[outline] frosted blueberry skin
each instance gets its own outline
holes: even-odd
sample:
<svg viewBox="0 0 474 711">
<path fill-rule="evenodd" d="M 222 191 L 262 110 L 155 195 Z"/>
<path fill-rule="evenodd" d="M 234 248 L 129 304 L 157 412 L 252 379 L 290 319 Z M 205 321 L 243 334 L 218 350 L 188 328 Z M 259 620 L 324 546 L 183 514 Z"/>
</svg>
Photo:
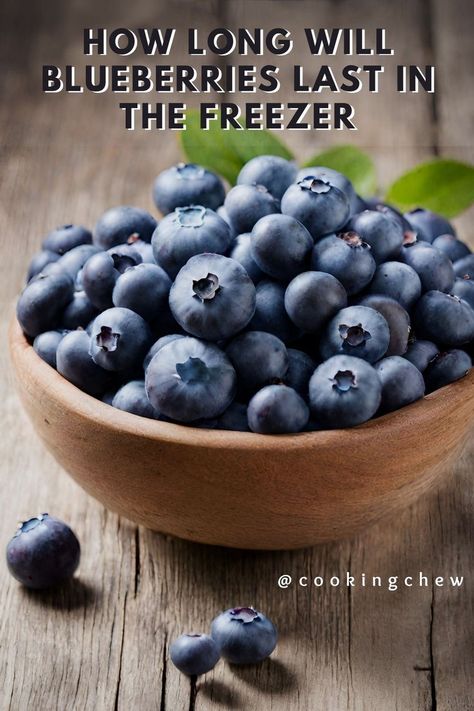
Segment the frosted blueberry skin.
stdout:
<svg viewBox="0 0 474 711">
<path fill-rule="evenodd" d="M 367 421 L 376 413 L 381 403 L 382 385 L 379 377 L 374 367 L 361 358 L 343 355 L 338 355 L 330 358 L 317 367 L 309 383 L 309 396 L 312 415 L 321 426 L 328 429 L 352 427 Z"/>
<path fill-rule="evenodd" d="M 223 204 L 225 196 L 224 186 L 220 178 L 212 172 L 200 166 L 193 164 L 180 163 L 161 172 L 155 180 L 153 188 L 153 198 L 156 205 L 163 215 L 171 213 L 178 207 L 183 207 L 193 205 L 200 205 L 215 210 Z"/>
<path fill-rule="evenodd" d="M 90 301 L 98 310 L 103 310 L 113 306 L 112 294 L 116 282 L 120 275 L 130 268 L 136 266 L 142 262 L 142 258 L 139 252 L 131 245 L 124 244 L 113 247 L 107 251 L 102 251 L 92 256 L 84 265 L 81 275 L 82 286 Z"/>
<path fill-rule="evenodd" d="M 455 276 L 461 278 L 468 277 L 474 280 L 474 254 L 471 254 L 456 261 L 453 266 L 454 270 Z"/>
<path fill-rule="evenodd" d="M 144 381 L 140 380 L 135 380 L 127 383 L 120 388 L 115 394 L 110 404 L 116 408 L 133 414 L 152 419 L 159 419 L 159 414 L 149 401 L 146 394 Z"/>
<path fill-rule="evenodd" d="M 452 234 L 444 234 L 435 238 L 432 244 L 433 246 L 444 253 L 449 258 L 452 263 L 467 256 L 472 252 L 467 245 Z"/>
<path fill-rule="evenodd" d="M 174 279 L 180 270 L 188 261 L 191 257 L 205 253 L 225 254 L 230 247 L 232 239 L 229 227 L 225 221 L 210 209 L 198 205 L 189 207 L 179 207 L 173 212 L 169 214 L 161 221 L 153 235 L 152 242 L 153 252 L 157 263 Z"/>
<path fill-rule="evenodd" d="M 439 236 L 447 234 L 455 235 L 455 231 L 451 223 L 441 216 L 428 210 L 421 208 L 417 208 L 404 214 L 404 216 L 417 234 L 419 240 L 431 243 Z"/>
<path fill-rule="evenodd" d="M 417 339 L 409 344 L 406 352 L 403 357 L 408 360 L 417 367 L 420 372 L 424 373 L 429 364 L 439 353 L 439 349 L 433 342 L 421 339 Z"/>
<path fill-rule="evenodd" d="M 320 332 L 327 322 L 339 311 L 347 306 L 347 294 L 340 281 L 330 274 L 316 271 L 301 273 L 293 279 L 288 286 L 285 293 L 285 308 L 293 323 L 301 330 L 308 333 L 315 333 Z"/>
<path fill-rule="evenodd" d="M 348 220 L 350 212 L 349 200 L 345 194 L 332 184 L 326 181 L 309 176 L 290 186 L 283 196 L 281 203 L 281 209 L 282 213 L 293 217 L 303 224 L 315 241 L 323 236 L 341 230 Z"/>
<path fill-rule="evenodd" d="M 415 310 L 415 321 L 416 333 L 423 338 L 448 347 L 457 347 L 474 340 L 474 311 L 469 304 L 456 296 L 437 291 L 429 291 L 420 298 Z"/>
<path fill-rule="evenodd" d="M 222 350 L 215 345 L 189 337 L 174 339 L 158 350 L 148 366 L 145 376 L 145 386 L 149 401 L 161 414 L 180 422 L 192 422 L 197 420 L 214 418 L 222 414 L 233 401 L 236 389 L 236 373 L 230 361 Z"/>
<path fill-rule="evenodd" d="M 274 335 L 286 343 L 298 337 L 300 332 L 289 317 L 285 309 L 284 298 L 285 300 L 285 286 L 278 282 L 273 281 L 269 279 L 263 279 L 257 284 L 256 291 L 256 306 L 254 315 L 248 326 L 249 330 L 256 331 L 265 331 Z"/>
<path fill-rule="evenodd" d="M 379 294 L 370 294 L 362 299 L 359 304 L 373 309 L 379 312 L 385 319 L 389 327 L 390 335 L 389 345 L 386 351 L 385 356 L 403 355 L 407 349 L 411 326 L 411 321 L 408 312 L 404 309 L 402 305 L 390 297 Z"/>
<path fill-rule="evenodd" d="M 399 356 L 390 356 L 379 361 L 374 366 L 381 381 L 382 385 L 382 398 L 379 412 L 382 414 L 390 412 L 405 406 L 422 398 L 425 392 L 425 384 L 423 376 L 419 369 L 408 360 Z"/>
<path fill-rule="evenodd" d="M 251 234 L 251 256 L 261 270 L 269 276 L 287 283 L 295 276 L 308 267 L 310 254 L 313 247 L 313 240 L 307 229 L 297 220 L 287 215 L 277 214 L 264 216 L 254 225 Z"/>
<path fill-rule="evenodd" d="M 376 269 L 376 264 L 370 246 L 365 242 L 354 232 L 348 232 L 335 235 L 329 235 L 317 242 L 313 249 L 311 260 L 311 265 L 314 270 L 331 274 L 339 280 L 346 290 L 347 294 L 351 295 L 359 292 L 367 286 L 371 281 Z"/>
<path fill-rule="evenodd" d="M 150 348 L 144 359 L 143 364 L 143 369 L 145 372 L 149 364 L 156 353 L 165 345 L 179 338 L 183 338 L 186 336 L 183 334 L 168 334 L 157 339 L 153 345 Z"/>
<path fill-rule="evenodd" d="M 47 275 L 41 273 L 26 285 L 18 300 L 16 310 L 18 322 L 26 335 L 33 338 L 45 331 L 54 330 L 59 326 L 63 309 L 72 300 L 74 292 L 74 282 L 67 273 L 60 271 Z"/>
<path fill-rule="evenodd" d="M 120 307 L 115 307 L 106 310 L 97 316 L 91 327 L 89 352 L 96 364 L 109 371 L 122 371 L 133 368 L 143 361 L 145 355 L 150 346 L 151 334 L 149 327 L 143 318 L 129 309 Z"/>
<path fill-rule="evenodd" d="M 243 608 L 232 608 L 218 615 L 211 624 L 211 635 L 219 648 L 221 656 L 229 662 L 235 664 L 258 664 L 271 655 L 276 646 L 278 635 L 274 624 L 262 613 L 252 608 L 241 607 Z"/>
<path fill-rule="evenodd" d="M 98 315 L 99 311 L 92 303 L 84 291 L 74 291 L 73 298 L 65 308 L 62 315 L 61 324 L 61 328 L 66 329 L 73 330 L 77 328 L 84 328 Z"/>
<path fill-rule="evenodd" d="M 212 670 L 220 658 L 219 648 L 214 640 L 209 635 L 201 634 L 183 634 L 174 641 L 170 648 L 170 656 L 171 660 L 178 670 L 189 676 L 199 676 Z"/>
<path fill-rule="evenodd" d="M 431 392 L 462 378 L 468 373 L 472 366 L 472 362 L 470 357 L 464 350 L 452 349 L 447 351 L 440 353 L 431 361 L 425 372 L 425 379 L 427 392 Z"/>
<path fill-rule="evenodd" d="M 59 344 L 56 353 L 56 363 L 58 372 L 67 380 L 83 391 L 95 397 L 101 397 L 111 386 L 113 379 L 111 373 L 102 368 L 94 362 L 89 352 L 90 344 L 90 337 L 86 331 L 78 330 L 67 333 Z"/>
<path fill-rule="evenodd" d="M 360 198 L 356 194 L 353 186 L 350 180 L 340 172 L 330 168 L 322 166 L 311 166 L 300 169 L 297 174 L 296 183 L 308 177 L 319 179 L 330 183 L 343 192 L 349 201 L 351 213 L 355 212 L 355 208 L 359 205 Z"/>
<path fill-rule="evenodd" d="M 403 243 L 404 233 L 400 222 L 394 215 L 387 211 L 373 210 L 366 210 L 361 213 L 352 216 L 349 222 L 349 230 L 355 231 L 371 248 L 372 255 L 377 263 L 385 262 L 397 256 Z"/>
<path fill-rule="evenodd" d="M 68 331 L 54 330 L 44 332 L 35 337 L 33 344 L 33 347 L 38 356 L 52 367 L 56 369 L 56 354 L 59 344 Z"/>
<path fill-rule="evenodd" d="M 395 261 L 381 263 L 377 268 L 369 287 L 369 292 L 375 294 L 381 294 L 393 298 L 402 305 L 406 310 L 410 310 L 422 294 L 422 287 L 420 279 L 416 271 L 407 264 Z"/>
<path fill-rule="evenodd" d="M 457 296 L 465 301 L 474 309 L 474 281 L 468 277 L 466 278 L 456 278 L 453 286 L 451 290 L 451 294 Z"/>
<path fill-rule="evenodd" d="M 285 384 L 292 388 L 307 401 L 309 394 L 308 388 L 310 379 L 316 368 L 316 362 L 306 353 L 297 349 L 289 348 L 287 350 L 289 361 L 288 369 L 284 379 Z"/>
<path fill-rule="evenodd" d="M 168 310 L 168 298 L 171 285 L 171 281 L 166 272 L 160 267 L 154 264 L 142 263 L 129 268 L 118 277 L 113 290 L 112 299 L 114 306 L 129 308 L 137 313 L 150 323 L 155 322 L 163 312 Z"/>
<path fill-rule="evenodd" d="M 235 260 L 216 254 L 202 254 L 191 258 L 178 274 L 170 290 L 169 301 L 171 311 L 178 324 L 191 335 L 213 341 L 228 339 L 243 329 L 249 322 L 254 314 L 256 301 L 256 292 L 254 284 L 243 267 Z"/>
<path fill-rule="evenodd" d="M 288 370 L 289 362 L 287 350 L 284 343 L 274 335 L 260 331 L 248 331 L 235 337 L 225 351 L 236 371 L 238 380 L 239 392 L 245 397 L 250 397 L 258 390 L 271 383 L 283 381 Z"/>
<path fill-rule="evenodd" d="M 280 213 L 280 202 L 262 185 L 237 185 L 228 192 L 224 203 L 224 207 L 234 229 L 237 234 L 247 233 L 251 232 L 258 220 L 267 215 Z"/>
<path fill-rule="evenodd" d="M 400 259 L 405 263 L 412 267 L 418 274 L 421 282 L 423 291 L 439 290 L 448 293 L 454 284 L 455 275 L 452 263 L 445 254 L 427 243 L 423 242 L 417 242 L 413 244 L 405 246 L 400 253 Z"/>
<path fill-rule="evenodd" d="M 153 233 L 157 225 L 156 219 L 148 212 L 140 208 L 128 206 L 118 206 L 109 209 L 100 217 L 95 226 L 94 230 L 93 239 L 94 243 L 105 250 L 118 245 L 125 243 L 132 237 L 137 237 L 146 242 L 150 242 Z"/>
<path fill-rule="evenodd" d="M 321 339 L 320 346 L 321 356 L 325 360 L 335 355 L 343 355 L 354 356 L 366 360 L 372 364 L 384 356 L 387 351 L 390 340 L 390 333 L 389 326 L 386 320 L 379 312 L 372 308 L 358 305 L 359 306 L 351 306 L 341 310 L 329 323 Z"/>
<path fill-rule="evenodd" d="M 252 281 L 257 285 L 265 276 L 265 275 L 254 260 L 251 253 L 251 233 L 244 233 L 236 237 L 229 253 L 229 257 L 239 262 L 244 267 Z"/>
<path fill-rule="evenodd" d="M 92 244 L 92 233 L 82 226 L 70 224 L 58 227 L 50 232 L 43 241 L 42 246 L 44 250 L 49 250 L 61 255 L 80 245 L 88 244 Z"/>
<path fill-rule="evenodd" d="M 20 525 L 15 535 L 7 545 L 6 554 L 7 566 L 13 577 L 25 586 L 31 589 L 43 589 L 55 586 L 72 577 L 79 564 L 80 558 L 80 544 L 73 531 L 63 522 L 45 513 L 39 516 L 28 520 Z"/>
<path fill-rule="evenodd" d="M 34 277 L 43 271 L 43 270 L 48 264 L 56 262 L 60 259 L 60 255 L 55 252 L 47 250 L 42 250 L 35 255 L 31 260 L 28 269 L 26 283 L 30 282 Z"/>
<path fill-rule="evenodd" d="M 283 384 L 276 384 L 266 386 L 257 392 L 249 402 L 247 414 L 250 429 L 255 433 L 268 434 L 275 434 L 296 433 L 302 431 L 307 425 L 309 418 L 309 409 L 302 397 L 292 388 Z"/>
<path fill-rule="evenodd" d="M 232 431 L 250 431 L 247 416 L 247 407 L 245 404 L 234 401 L 220 416 L 217 420 L 216 425 L 216 429 Z"/>
<path fill-rule="evenodd" d="M 280 200 L 287 189 L 293 182 L 296 178 L 297 170 L 296 164 L 279 156 L 269 155 L 262 155 L 251 159 L 243 166 L 237 178 L 237 184 L 256 185 L 262 185 L 276 198 Z"/>
</svg>

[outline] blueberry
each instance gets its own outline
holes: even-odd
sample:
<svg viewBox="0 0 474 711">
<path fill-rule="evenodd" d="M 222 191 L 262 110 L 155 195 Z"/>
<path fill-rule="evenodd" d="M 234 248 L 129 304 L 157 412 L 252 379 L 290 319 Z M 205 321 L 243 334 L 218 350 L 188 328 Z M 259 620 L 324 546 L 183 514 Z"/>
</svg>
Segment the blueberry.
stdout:
<svg viewBox="0 0 474 711">
<path fill-rule="evenodd" d="M 438 291 L 429 291 L 421 297 L 417 305 L 415 313 L 415 323 L 417 335 L 439 344 L 451 347 L 456 347 L 472 341 L 474 337 L 474 311 L 468 303 L 455 296 Z"/>
<path fill-rule="evenodd" d="M 276 198 L 280 200 L 288 187 L 292 184 L 296 177 L 297 169 L 295 164 L 281 157 L 273 155 L 260 155 L 249 160 L 242 168 L 237 178 L 237 184 L 254 185 L 262 185 Z"/>
<path fill-rule="evenodd" d="M 153 407 L 166 416 L 181 422 L 191 422 L 205 418 L 212 418 L 220 415 L 227 409 L 233 400 L 236 388 L 236 373 L 229 360 L 222 350 L 213 344 L 207 343 L 190 337 L 173 340 L 161 348 L 152 359 L 145 374 L 145 384 L 148 397 Z"/>
<path fill-rule="evenodd" d="M 370 292 L 376 294 L 382 294 L 392 298 L 398 302 L 407 310 L 411 309 L 421 295 L 422 287 L 420 279 L 416 271 L 407 264 L 401 262 L 391 261 L 380 264 L 377 268 L 369 288 Z"/>
<path fill-rule="evenodd" d="M 71 528 L 58 519 L 45 513 L 21 523 L 15 535 L 7 545 L 6 554 L 8 568 L 13 577 L 25 586 L 32 589 L 43 589 L 55 586 L 72 577 L 79 564 L 80 556 L 80 543 Z"/>
<path fill-rule="evenodd" d="M 171 285 L 171 281 L 165 271 L 155 264 L 143 263 L 128 269 L 120 275 L 115 283 L 112 295 L 112 300 L 115 306 L 129 308 L 137 313 L 149 322 L 156 322 L 162 312 L 168 310 L 168 297 Z"/>
<path fill-rule="evenodd" d="M 416 234 L 413 232 L 413 228 L 401 212 L 392 205 L 383 202 L 377 197 L 365 199 L 366 207 L 363 209 L 376 210 L 383 213 L 389 214 L 397 220 L 400 224 L 404 233 L 411 232 L 416 238 Z"/>
<path fill-rule="evenodd" d="M 170 292 L 169 302 L 172 313 L 179 325 L 192 335 L 210 340 L 218 340 L 230 338 L 244 328 L 249 322 L 255 312 L 256 294 L 255 287 L 244 268 L 235 260 L 216 254 L 202 254 L 191 258 L 178 274 Z"/>
<path fill-rule="evenodd" d="M 68 331 L 52 330 L 54 331 L 46 331 L 36 336 L 33 343 L 34 350 L 39 356 L 43 360 L 51 366 L 51 367 L 56 368 L 56 353 L 59 344 Z"/>
<path fill-rule="evenodd" d="M 94 245 L 80 245 L 65 253 L 57 262 L 47 265 L 43 273 L 51 273 L 61 271 L 66 273 L 75 281 L 87 261 L 94 255 L 100 252 L 100 249 Z"/>
<path fill-rule="evenodd" d="M 304 225 L 315 240 L 330 233 L 339 231 L 346 223 L 350 212 L 349 201 L 344 193 L 332 184 L 326 181 L 309 176 L 295 184 L 291 185 L 282 197 L 281 208 L 282 213 L 293 217 L 298 220 Z"/>
<path fill-rule="evenodd" d="M 349 295 L 359 292 L 370 283 L 376 268 L 376 264 L 371 252 L 370 246 L 365 242 L 354 231 L 335 235 L 330 235 L 317 242 L 313 250 L 311 262 L 313 269 L 331 274 L 339 280 Z"/>
<path fill-rule="evenodd" d="M 58 372 L 69 381 L 85 392 L 96 397 L 100 397 L 111 387 L 112 375 L 95 363 L 89 353 L 90 343 L 90 338 L 86 331 L 78 330 L 69 332 L 59 343 L 56 354 Z"/>
<path fill-rule="evenodd" d="M 183 634 L 173 642 L 170 648 L 170 656 L 173 663 L 181 672 L 189 676 L 198 676 L 206 673 L 213 669 L 220 657 L 219 649 L 215 641 L 209 635 L 201 634 Z"/>
<path fill-rule="evenodd" d="M 474 254 L 471 254 L 458 260 L 454 264 L 454 272 L 456 276 L 461 278 L 468 277 L 474 280 Z"/>
<path fill-rule="evenodd" d="M 389 345 L 390 337 L 390 331 L 387 321 L 378 311 L 366 306 L 351 306 L 341 310 L 329 323 L 320 343 L 320 348 L 323 358 L 327 359 L 336 354 L 343 354 L 362 358 L 372 363 L 384 356 Z"/>
<path fill-rule="evenodd" d="M 283 381 L 288 369 L 289 363 L 288 353 L 283 342 L 272 334 L 260 331 L 249 331 L 235 337 L 227 347 L 226 352 L 237 373 L 239 388 L 243 395 L 250 396 L 263 387 L 276 381 Z"/>
<path fill-rule="evenodd" d="M 214 212 L 202 206 L 180 207 L 165 217 L 160 223 L 155 232 L 152 239 L 153 252 L 157 262 L 173 279 L 191 257 L 207 252 L 222 254 L 226 253 L 231 243 L 231 235 L 227 223 Z"/>
<path fill-rule="evenodd" d="M 211 635 L 218 647 L 223 658 L 234 664 L 256 664 L 269 657 L 276 647 L 277 639 L 277 630 L 271 621 L 262 613 L 251 607 L 241 607 L 227 610 L 216 617 L 213 621 L 211 627 Z"/>
<path fill-rule="evenodd" d="M 245 233 L 237 236 L 228 255 L 239 263 L 244 267 L 252 281 L 256 284 L 264 277 L 264 274 L 253 258 L 251 252 L 251 233 Z"/>
<path fill-rule="evenodd" d="M 93 239 L 95 244 L 106 250 L 111 248 L 120 244 L 126 243 L 129 238 L 135 236 L 146 242 L 150 242 L 153 233 L 157 226 L 157 222 L 155 218 L 145 210 L 139 208 L 127 206 L 118 206 L 109 209 L 100 217 L 95 226 Z"/>
<path fill-rule="evenodd" d="M 310 254 L 314 244 L 311 236 L 305 227 L 297 220 L 287 215 L 276 214 L 263 217 L 254 225 L 251 234 L 251 255 L 261 270 L 271 277 L 288 283 L 292 278 L 307 268 Z"/>
<path fill-rule="evenodd" d="M 268 279 L 264 279 L 257 284 L 256 291 L 256 307 L 254 315 L 249 324 L 249 329 L 255 331 L 265 331 L 276 336 L 285 343 L 296 338 L 299 333 L 298 329 L 293 323 L 286 312 L 284 303 L 285 295 L 285 287 L 280 283 Z"/>
<path fill-rule="evenodd" d="M 216 423 L 216 428 L 219 429 L 233 431 L 250 431 L 247 416 L 247 406 L 241 402 L 234 401 L 222 414 L 218 419 Z"/>
<path fill-rule="evenodd" d="M 433 246 L 444 253 L 449 258 L 452 263 L 467 256 L 472 252 L 467 245 L 452 234 L 442 234 L 433 240 Z"/>
<path fill-rule="evenodd" d="M 44 250 L 49 250 L 57 253 L 61 255 L 78 246 L 92 243 L 92 236 L 91 232 L 82 226 L 69 224 L 56 228 L 47 235 L 43 241 L 42 246 Z"/>
<path fill-rule="evenodd" d="M 292 388 L 305 399 L 308 400 L 308 389 L 309 381 L 316 368 L 316 362 L 308 354 L 303 351 L 292 348 L 287 349 L 289 361 L 288 369 L 284 379 L 285 384 Z"/>
<path fill-rule="evenodd" d="M 374 259 L 378 264 L 389 260 L 397 256 L 403 243 L 404 232 L 399 220 L 391 213 L 387 211 L 373 210 L 366 210 L 351 217 L 349 224 L 349 228 L 357 233 L 364 241 L 370 245 Z"/>
<path fill-rule="evenodd" d="M 184 207 L 192 205 L 200 205 L 215 210 L 223 204 L 225 196 L 224 186 L 221 180 L 217 175 L 206 169 L 197 165 L 180 163 L 160 173 L 155 181 L 153 189 L 153 198 L 158 209 L 165 215 L 172 212 L 178 207 Z"/>
<path fill-rule="evenodd" d="M 378 294 L 372 294 L 365 297 L 360 301 L 360 305 L 369 307 L 376 310 L 384 317 L 388 324 L 390 332 L 390 340 L 385 356 L 403 355 L 407 349 L 410 332 L 410 317 L 408 313 L 401 304 L 390 297 Z"/>
<path fill-rule="evenodd" d="M 285 293 L 285 308 L 293 323 L 303 331 L 311 333 L 320 332 L 327 322 L 339 311 L 347 306 L 347 294 L 341 283 L 332 274 L 316 271 L 301 273 L 293 279 L 288 286 Z"/>
<path fill-rule="evenodd" d="M 183 338 L 186 337 L 182 334 L 169 334 L 159 338 L 151 347 L 146 355 L 143 364 L 143 368 L 145 372 L 149 364 L 156 353 L 165 345 L 179 338 Z"/>
<path fill-rule="evenodd" d="M 317 367 L 309 383 L 309 395 L 312 414 L 319 423 L 326 428 L 340 428 L 356 426 L 370 419 L 378 410 L 381 400 L 382 385 L 379 377 L 374 367 L 361 358 L 342 355 L 337 355 L 330 358 Z"/>
<path fill-rule="evenodd" d="M 292 388 L 282 384 L 267 385 L 257 392 L 250 401 L 248 407 L 248 421 L 250 429 L 254 432 L 265 434 L 279 434 L 300 432 L 304 429 L 309 419 L 309 410 L 303 398 Z"/>
<path fill-rule="evenodd" d="M 98 309 L 92 303 L 84 291 L 75 291 L 72 299 L 65 308 L 62 315 L 61 324 L 63 328 L 71 330 L 78 328 L 85 328 L 98 314 Z"/>
<path fill-rule="evenodd" d="M 74 283 L 68 274 L 60 271 L 49 275 L 40 274 L 25 287 L 19 298 L 16 311 L 18 320 L 25 334 L 33 338 L 45 331 L 53 330 L 59 325 L 62 311 L 67 304 L 72 300 L 74 292 Z"/>
<path fill-rule="evenodd" d="M 380 409 L 380 413 L 387 413 L 405 406 L 423 397 L 425 392 L 425 383 L 422 374 L 417 367 L 408 360 L 399 356 L 391 356 L 381 360 L 375 365 L 375 369 L 382 383 L 382 397 Z"/>
<path fill-rule="evenodd" d="M 447 234 L 456 235 L 453 226 L 443 217 L 423 208 L 418 208 L 404 214 L 404 216 L 408 221 L 413 229 L 417 232 L 419 240 L 431 243 L 439 236 Z"/>
<path fill-rule="evenodd" d="M 92 256 L 85 264 L 82 271 L 82 285 L 90 301 L 100 310 L 106 309 L 113 306 L 112 293 L 117 280 L 126 270 L 141 263 L 142 259 L 138 251 L 132 246 L 124 244 L 114 247 L 106 252 L 102 251 Z"/>
<path fill-rule="evenodd" d="M 454 280 L 454 273 L 453 266 L 448 257 L 442 252 L 427 243 L 419 242 L 403 247 L 400 255 L 401 259 L 418 273 L 421 283 L 423 291 L 440 290 L 438 291 L 449 292 L 453 286 Z"/>
<path fill-rule="evenodd" d="M 121 410 L 137 415 L 148 418 L 155 419 L 159 419 L 159 414 L 150 403 L 146 394 L 144 381 L 138 380 L 133 380 L 122 386 L 115 394 L 112 401 L 112 406 Z"/>
<path fill-rule="evenodd" d="M 237 185 L 230 190 L 225 199 L 224 206 L 233 227 L 237 234 L 251 232 L 258 220 L 267 215 L 278 213 L 280 212 L 280 203 L 263 185 Z"/>
<path fill-rule="evenodd" d="M 474 282 L 471 278 L 468 277 L 464 278 L 456 278 L 453 286 L 451 290 L 451 294 L 457 296 L 465 301 L 474 309 Z"/>
<path fill-rule="evenodd" d="M 431 361 L 438 355 L 439 351 L 437 346 L 433 342 L 421 339 L 417 339 L 409 344 L 406 352 L 403 357 L 408 360 L 417 367 L 419 371 L 423 373 L 426 369 Z"/>
<path fill-rule="evenodd" d="M 472 366 L 472 362 L 470 357 L 464 350 L 452 349 L 437 355 L 431 362 L 425 372 L 425 379 L 428 392 L 432 392 L 453 382 L 462 378 L 468 373 Z"/>
<path fill-rule="evenodd" d="M 120 371 L 135 367 L 144 357 L 149 347 L 151 338 L 149 327 L 143 318 L 129 308 L 115 307 L 106 310 L 97 316 L 93 323 L 91 331 L 90 353 L 95 363 L 106 370 L 113 371 Z"/>
<path fill-rule="evenodd" d="M 217 208 L 216 212 L 226 223 L 229 227 L 231 235 L 232 240 L 236 239 L 238 235 L 233 226 L 225 208 L 223 204 Z"/>
<path fill-rule="evenodd" d="M 359 204 L 360 199 L 356 194 L 354 188 L 350 180 L 343 174 L 333 169 L 322 166 L 310 166 L 299 170 L 296 178 L 296 182 L 303 180 L 308 177 L 319 179 L 330 183 L 343 192 L 346 196 L 350 204 L 352 214 L 355 210 L 354 208 Z"/>
<path fill-rule="evenodd" d="M 28 268 L 27 275 L 27 283 L 34 277 L 43 271 L 48 264 L 56 262 L 60 259 L 60 255 L 55 252 L 44 250 L 42 250 L 35 255 L 31 260 Z"/>
</svg>

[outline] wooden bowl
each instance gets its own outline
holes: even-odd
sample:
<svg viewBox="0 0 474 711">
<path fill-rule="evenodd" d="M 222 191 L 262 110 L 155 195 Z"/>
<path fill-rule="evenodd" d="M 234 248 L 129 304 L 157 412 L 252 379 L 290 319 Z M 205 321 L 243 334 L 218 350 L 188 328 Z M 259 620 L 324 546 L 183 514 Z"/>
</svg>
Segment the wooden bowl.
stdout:
<svg viewBox="0 0 474 711">
<path fill-rule="evenodd" d="M 353 429 L 278 436 L 190 428 L 146 419 L 112 408 L 77 389 L 37 356 L 14 319 L 10 328 L 10 352 L 19 395 L 35 429 L 52 455 L 88 493 L 112 510 L 146 527 L 197 542 L 250 549 L 286 549 L 303 547 L 330 540 L 349 537 L 370 524 L 409 505 L 430 488 L 450 466 L 468 436 L 473 419 L 474 369 L 463 379 L 431 394 L 417 403 Z"/>
</svg>

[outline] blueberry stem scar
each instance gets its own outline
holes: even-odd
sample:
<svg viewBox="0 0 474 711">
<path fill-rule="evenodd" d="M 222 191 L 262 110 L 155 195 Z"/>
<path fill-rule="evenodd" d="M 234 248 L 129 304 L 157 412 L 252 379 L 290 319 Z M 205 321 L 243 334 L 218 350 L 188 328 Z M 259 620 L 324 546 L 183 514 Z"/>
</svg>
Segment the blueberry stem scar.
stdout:
<svg viewBox="0 0 474 711">
<path fill-rule="evenodd" d="M 99 334 L 97 334 L 96 339 L 97 346 L 106 352 L 112 352 L 116 350 L 118 345 L 118 342 L 120 338 L 120 334 L 112 332 L 112 328 L 106 326 L 102 326 Z"/>
<path fill-rule="evenodd" d="M 212 273 L 208 273 L 206 277 L 197 280 L 193 280 L 193 290 L 196 296 L 198 296 L 204 303 L 204 301 L 213 299 L 220 288 L 218 277 Z"/>
</svg>

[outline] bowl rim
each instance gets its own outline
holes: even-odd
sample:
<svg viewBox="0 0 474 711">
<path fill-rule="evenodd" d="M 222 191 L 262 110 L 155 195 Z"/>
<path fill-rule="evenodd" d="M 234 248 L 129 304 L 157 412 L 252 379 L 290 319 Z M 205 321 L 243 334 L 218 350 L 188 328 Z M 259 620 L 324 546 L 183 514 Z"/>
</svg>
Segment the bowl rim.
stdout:
<svg viewBox="0 0 474 711">
<path fill-rule="evenodd" d="M 120 410 L 86 393 L 67 380 L 38 356 L 19 325 L 15 314 L 12 315 L 8 332 L 10 363 L 18 379 L 22 379 L 23 367 L 27 368 L 27 372 L 62 405 L 65 411 L 73 410 L 76 415 L 93 422 L 97 427 L 110 429 L 125 434 L 158 441 L 194 447 L 241 449 L 262 449 L 283 450 L 336 445 L 343 433 L 345 446 L 359 442 L 362 436 L 372 436 L 383 437 L 401 430 L 414 420 L 428 420 L 448 401 L 466 397 L 466 382 L 474 388 L 474 366 L 466 376 L 425 396 L 419 400 L 395 411 L 368 421 L 355 427 L 275 435 L 217 429 L 199 428 L 150 419 Z"/>
</svg>

